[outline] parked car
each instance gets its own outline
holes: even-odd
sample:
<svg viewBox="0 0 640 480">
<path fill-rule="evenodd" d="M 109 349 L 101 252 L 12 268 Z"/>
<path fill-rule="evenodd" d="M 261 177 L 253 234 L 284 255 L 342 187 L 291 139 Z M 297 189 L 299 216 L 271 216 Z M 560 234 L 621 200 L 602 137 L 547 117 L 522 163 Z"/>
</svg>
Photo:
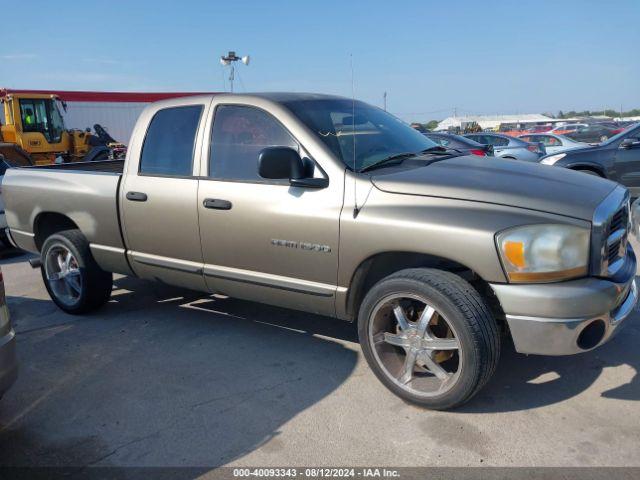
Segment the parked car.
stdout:
<svg viewBox="0 0 640 480">
<path fill-rule="evenodd" d="M 588 143 L 599 143 L 604 142 L 621 131 L 619 128 L 614 128 L 599 124 L 591 124 L 586 126 L 564 135 L 576 141 Z"/>
<path fill-rule="evenodd" d="M 640 122 L 608 140 L 598 145 L 588 145 L 584 148 L 548 155 L 539 160 L 541 164 L 559 166 L 610 179 L 627 187 L 634 198 L 640 196 Z"/>
<path fill-rule="evenodd" d="M 168 100 L 147 106 L 136 123 L 126 160 L 9 169 L 3 184 L 10 236 L 21 248 L 40 254 L 42 278 L 52 301 L 67 313 L 82 314 L 106 304 L 112 292 L 112 271 L 171 284 L 356 321 L 363 354 L 375 374 L 388 389 L 406 400 L 439 410 L 462 404 L 478 392 L 494 373 L 500 353 L 500 331 L 510 335 L 517 351 L 529 354 L 560 355 L 584 352 L 605 343 L 623 324 L 637 302 L 635 254 L 628 242 L 629 193 L 616 183 L 584 174 L 498 158 L 455 155 L 382 110 L 348 98 L 310 94 L 273 93 L 250 95 L 205 95 Z"/>
<path fill-rule="evenodd" d="M 446 148 L 455 150 L 466 155 L 489 156 L 493 156 L 493 147 L 490 145 L 484 145 L 459 135 L 444 133 L 429 132 L 425 134 L 429 139 Z"/>
<path fill-rule="evenodd" d="M 509 159 L 533 162 L 538 162 L 539 158 L 545 154 L 544 145 L 529 143 L 516 137 L 512 137 L 507 135 L 494 133 L 472 133 L 464 136 L 479 143 L 493 146 L 494 156 Z"/>
<path fill-rule="evenodd" d="M 549 131 L 549 133 L 561 135 L 565 135 L 576 131 L 581 128 L 587 127 L 589 124 L 581 123 L 575 123 L 562 125 L 557 126 Z"/>
<path fill-rule="evenodd" d="M 563 151 L 578 148 L 585 148 L 585 143 L 577 142 L 567 137 L 549 133 L 533 133 L 522 135 L 518 138 L 530 143 L 541 143 L 544 147 L 547 154 L 557 153 Z"/>
<path fill-rule="evenodd" d="M 545 125 L 536 125 L 532 126 L 527 129 L 527 133 L 541 133 L 548 132 L 553 127 L 549 124 Z"/>
<path fill-rule="evenodd" d="M 15 344 L 15 333 L 12 326 L 6 300 L 3 277 L 0 269 L 0 399 L 16 380 L 18 367 Z"/>
<path fill-rule="evenodd" d="M 516 137 L 521 134 L 526 133 L 526 129 L 523 125 L 519 124 L 509 123 L 501 123 L 497 129 L 491 129 L 501 134 L 513 137 Z"/>
</svg>

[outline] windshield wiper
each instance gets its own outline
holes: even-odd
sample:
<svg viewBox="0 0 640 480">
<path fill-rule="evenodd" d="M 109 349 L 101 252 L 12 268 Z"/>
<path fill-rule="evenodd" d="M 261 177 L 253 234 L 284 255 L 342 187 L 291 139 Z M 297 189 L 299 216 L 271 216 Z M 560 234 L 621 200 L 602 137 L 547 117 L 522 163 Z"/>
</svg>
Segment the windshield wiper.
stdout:
<svg viewBox="0 0 640 480">
<path fill-rule="evenodd" d="M 421 153 L 411 152 L 406 152 L 402 153 L 399 153 L 388 156 L 379 161 L 367 166 L 360 169 L 358 173 L 363 173 L 383 166 L 395 163 L 402 163 L 398 161 L 409 157 L 418 155 Z"/>
<path fill-rule="evenodd" d="M 358 173 L 363 173 L 375 169 L 392 164 L 398 164 L 403 162 L 399 161 L 407 158 L 412 157 L 429 154 L 434 155 L 454 155 L 450 150 L 456 150 L 437 145 L 418 152 L 407 152 L 394 154 L 361 169 Z"/>
</svg>

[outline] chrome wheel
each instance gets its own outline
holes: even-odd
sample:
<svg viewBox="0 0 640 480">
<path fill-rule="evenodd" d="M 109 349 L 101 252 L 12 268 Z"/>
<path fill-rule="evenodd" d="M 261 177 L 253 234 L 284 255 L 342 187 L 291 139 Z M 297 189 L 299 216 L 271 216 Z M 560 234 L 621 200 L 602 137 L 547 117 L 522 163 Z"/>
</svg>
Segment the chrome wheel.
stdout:
<svg viewBox="0 0 640 480">
<path fill-rule="evenodd" d="M 82 291 L 82 279 L 78 261 L 69 249 L 62 245 L 54 245 L 46 251 L 46 256 L 44 264 L 46 278 L 52 291 L 59 301 L 71 306 L 77 303 L 80 298 Z"/>
<path fill-rule="evenodd" d="M 442 314 L 437 311 L 424 299 L 418 296 L 403 294 L 396 294 L 384 298 L 377 303 L 372 312 L 372 317 L 369 323 L 369 340 L 372 351 L 376 360 L 385 374 L 394 383 L 411 394 L 423 397 L 439 396 L 451 389 L 459 378 L 462 367 L 461 345 L 454 329 Z"/>
</svg>

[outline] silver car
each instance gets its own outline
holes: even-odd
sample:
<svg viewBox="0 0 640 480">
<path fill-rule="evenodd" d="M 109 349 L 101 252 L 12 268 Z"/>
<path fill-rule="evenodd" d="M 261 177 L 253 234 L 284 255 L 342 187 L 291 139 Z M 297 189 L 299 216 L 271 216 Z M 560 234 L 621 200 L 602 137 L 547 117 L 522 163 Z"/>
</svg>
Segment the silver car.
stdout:
<svg viewBox="0 0 640 480">
<path fill-rule="evenodd" d="M 533 133 L 529 134 L 524 134 L 517 137 L 529 143 L 542 143 L 544 146 L 547 154 L 553 154 L 577 148 L 584 148 L 586 145 L 561 135 L 549 133 Z"/>
<path fill-rule="evenodd" d="M 509 159 L 533 162 L 538 162 L 540 157 L 546 154 L 543 145 L 539 144 L 528 143 L 521 139 L 502 134 L 481 132 L 463 135 L 466 137 L 479 143 L 487 145 L 492 145 L 494 150 L 494 156 Z"/>
</svg>

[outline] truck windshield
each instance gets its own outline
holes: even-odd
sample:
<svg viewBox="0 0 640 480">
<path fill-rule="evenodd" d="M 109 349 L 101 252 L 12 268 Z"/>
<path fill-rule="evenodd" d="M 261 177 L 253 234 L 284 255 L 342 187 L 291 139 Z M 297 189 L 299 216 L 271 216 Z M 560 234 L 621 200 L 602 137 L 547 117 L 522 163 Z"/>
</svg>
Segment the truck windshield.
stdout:
<svg viewBox="0 0 640 480">
<path fill-rule="evenodd" d="M 369 105 L 363 102 L 346 99 L 311 99 L 283 102 L 285 106 L 317 135 L 349 169 L 359 171 L 385 158 L 398 154 L 409 152 L 417 153 L 436 146 L 434 142 L 396 117 L 378 108 Z"/>
</svg>

